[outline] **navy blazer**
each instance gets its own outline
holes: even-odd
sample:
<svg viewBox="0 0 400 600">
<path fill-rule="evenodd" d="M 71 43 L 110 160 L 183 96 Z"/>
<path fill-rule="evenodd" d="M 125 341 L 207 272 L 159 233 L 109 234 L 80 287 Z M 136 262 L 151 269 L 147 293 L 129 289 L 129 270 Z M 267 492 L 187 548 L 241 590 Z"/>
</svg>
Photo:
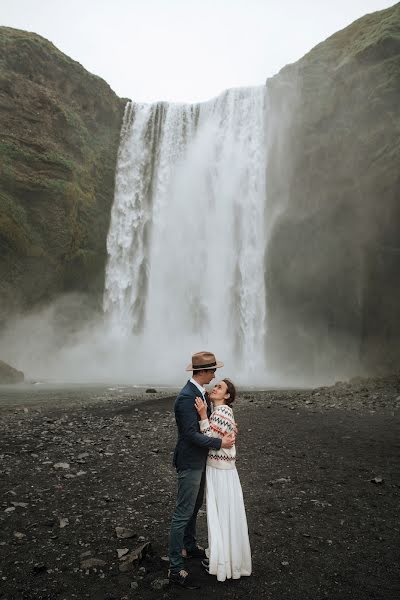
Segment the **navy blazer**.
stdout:
<svg viewBox="0 0 400 600">
<path fill-rule="evenodd" d="M 209 448 L 220 449 L 222 443 L 220 438 L 208 437 L 200 432 L 199 423 L 199 416 L 195 407 L 195 399 L 197 396 L 201 397 L 200 391 L 192 382 L 188 381 L 177 396 L 174 409 L 175 413 L 175 417 L 178 429 L 178 438 L 174 454 L 173 463 L 178 471 L 189 469 L 205 469 L 208 452 Z M 207 400 L 208 408 L 207 412 L 210 417 L 210 407 Z"/>
</svg>

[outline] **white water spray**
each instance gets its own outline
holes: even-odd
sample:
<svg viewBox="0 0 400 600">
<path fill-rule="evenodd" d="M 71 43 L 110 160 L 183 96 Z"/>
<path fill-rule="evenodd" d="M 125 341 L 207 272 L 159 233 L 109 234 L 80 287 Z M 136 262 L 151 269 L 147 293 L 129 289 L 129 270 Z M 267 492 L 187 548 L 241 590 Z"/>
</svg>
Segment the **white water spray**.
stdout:
<svg viewBox="0 0 400 600">
<path fill-rule="evenodd" d="M 199 105 L 156 104 L 150 105 L 128 103 L 125 113 L 117 168 L 115 197 L 107 243 L 109 258 L 106 271 L 104 309 L 110 320 L 116 339 L 128 344 L 131 352 L 132 379 L 167 381 L 182 369 L 182 361 L 187 361 L 194 350 L 211 349 L 226 363 L 226 373 L 245 383 L 252 383 L 265 378 L 266 293 L 264 271 L 264 257 L 268 227 L 266 211 L 266 87 L 229 90 L 214 100 Z"/>
</svg>

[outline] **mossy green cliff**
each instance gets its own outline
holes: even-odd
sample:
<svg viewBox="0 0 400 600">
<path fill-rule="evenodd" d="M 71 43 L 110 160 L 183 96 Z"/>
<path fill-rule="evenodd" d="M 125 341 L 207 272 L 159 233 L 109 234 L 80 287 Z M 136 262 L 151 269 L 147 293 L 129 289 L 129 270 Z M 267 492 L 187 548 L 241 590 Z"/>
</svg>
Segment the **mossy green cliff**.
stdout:
<svg viewBox="0 0 400 600">
<path fill-rule="evenodd" d="M 268 170 L 269 195 L 268 201 L 275 211 L 275 223 L 267 250 L 266 276 L 268 281 L 270 326 L 268 344 L 279 366 L 316 375 L 325 368 L 331 371 L 338 364 L 338 372 L 351 371 L 357 361 L 363 369 L 398 368 L 400 353 L 400 3 L 391 8 L 365 16 L 319 45 L 298 62 L 285 68 L 267 83 L 275 122 L 271 124 L 274 138 Z"/>
<path fill-rule="evenodd" d="M 113 197 L 115 168 L 121 123 L 125 101 L 118 98 L 103 80 L 89 73 L 78 63 L 67 57 L 48 41 L 35 34 L 0 26 L 0 320 L 11 310 L 26 309 L 69 291 L 99 292 L 103 285 L 106 254 L 106 239 Z"/>
</svg>

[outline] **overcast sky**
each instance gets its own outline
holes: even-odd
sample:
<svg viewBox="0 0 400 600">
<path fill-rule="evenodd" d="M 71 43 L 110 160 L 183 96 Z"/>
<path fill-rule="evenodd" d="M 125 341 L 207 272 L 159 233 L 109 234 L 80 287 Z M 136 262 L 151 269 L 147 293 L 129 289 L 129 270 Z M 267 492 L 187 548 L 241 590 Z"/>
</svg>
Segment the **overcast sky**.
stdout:
<svg viewBox="0 0 400 600">
<path fill-rule="evenodd" d="M 36 32 L 50 40 L 62 51 L 79 62 L 87 69 L 105 79 L 118 95 L 141 101 L 169 100 L 190 102 L 209 99 L 228 87 L 258 85 L 277 72 L 286 64 L 297 60 L 318 43 L 364 14 L 392 6 L 396 2 L 381 0 L 76 0 L 0 0 L 0 24 Z"/>
</svg>

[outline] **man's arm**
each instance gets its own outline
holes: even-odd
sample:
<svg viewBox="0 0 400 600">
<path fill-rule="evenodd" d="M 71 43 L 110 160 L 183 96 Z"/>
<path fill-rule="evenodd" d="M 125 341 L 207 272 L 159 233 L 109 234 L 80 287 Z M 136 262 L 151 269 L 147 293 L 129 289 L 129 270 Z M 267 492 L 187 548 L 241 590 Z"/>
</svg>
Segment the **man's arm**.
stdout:
<svg viewBox="0 0 400 600">
<path fill-rule="evenodd" d="M 188 440 L 193 444 L 200 447 L 207 448 L 220 449 L 223 441 L 219 438 L 208 437 L 199 432 L 199 425 L 197 412 L 194 406 L 194 398 L 187 396 L 182 396 L 177 402 L 175 408 L 175 414 L 180 431 L 184 438 Z"/>
</svg>

